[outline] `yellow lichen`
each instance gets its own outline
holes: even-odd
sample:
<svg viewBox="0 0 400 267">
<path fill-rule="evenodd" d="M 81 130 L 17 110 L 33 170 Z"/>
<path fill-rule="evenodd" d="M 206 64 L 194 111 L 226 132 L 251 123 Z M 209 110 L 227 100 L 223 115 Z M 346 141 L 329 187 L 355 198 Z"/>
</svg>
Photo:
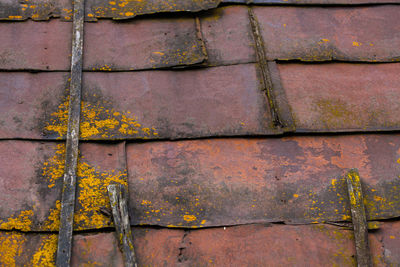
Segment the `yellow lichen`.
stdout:
<svg viewBox="0 0 400 267">
<path fill-rule="evenodd" d="M 47 266 L 45 267 L 55 266 L 55 256 L 57 249 L 57 244 L 58 238 L 56 234 L 51 234 L 43 239 L 38 249 L 34 254 L 30 262 L 30 266 Z"/>
<path fill-rule="evenodd" d="M 197 220 L 197 217 L 193 215 L 184 215 L 183 218 L 186 222 L 191 222 Z"/>
<path fill-rule="evenodd" d="M 111 138 L 118 134 L 147 138 L 158 135 L 154 128 L 143 127 L 130 112 L 118 112 L 113 109 L 107 109 L 100 103 L 89 103 L 83 101 L 81 105 L 81 115 L 80 134 L 81 138 L 86 139 L 93 137 L 102 138 Z M 69 102 L 68 104 L 68 98 L 61 104 L 60 104 L 57 111 L 51 114 L 52 117 L 45 127 L 47 131 L 56 133 L 61 138 L 65 136 L 67 132 L 68 116 L 68 110 Z"/>
<path fill-rule="evenodd" d="M 8 218 L 5 222 L 0 220 L 0 229 L 13 230 L 29 231 L 31 230 L 32 222 L 31 217 L 34 215 L 33 210 L 24 210 L 26 211 L 21 211 L 19 215 L 15 217 Z"/>
<path fill-rule="evenodd" d="M 54 156 L 44 162 L 42 170 L 42 175 L 46 178 L 48 183 L 48 187 L 51 188 L 55 186 L 55 181 L 62 177 L 64 172 L 65 150 L 65 144 L 58 144 Z"/>
<path fill-rule="evenodd" d="M 5 233 L 3 232 L 0 236 L 0 266 L 4 266 L 11 267 L 17 266 L 16 263 L 16 258 L 21 255 L 23 248 L 22 249 L 23 244 L 26 240 L 26 238 L 24 234 L 18 233 L 11 233 L 13 232 Z"/>
<path fill-rule="evenodd" d="M 105 223 L 109 221 L 109 218 L 99 212 L 100 208 L 106 207 L 110 208 L 107 190 L 107 186 L 113 183 L 119 183 L 127 186 L 127 176 L 126 172 L 117 171 L 103 172 L 98 172 L 95 168 L 84 162 L 79 162 L 77 175 L 80 177 L 78 185 L 79 192 L 78 195 L 78 201 L 81 207 L 75 214 L 74 219 L 75 224 L 79 225 L 78 228 L 97 228 L 105 226 Z"/>
</svg>

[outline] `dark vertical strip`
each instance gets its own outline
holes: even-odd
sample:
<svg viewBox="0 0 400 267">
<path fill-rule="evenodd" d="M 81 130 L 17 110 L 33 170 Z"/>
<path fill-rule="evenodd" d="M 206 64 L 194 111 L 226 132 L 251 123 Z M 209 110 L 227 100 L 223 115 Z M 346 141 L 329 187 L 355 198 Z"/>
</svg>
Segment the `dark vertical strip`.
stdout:
<svg viewBox="0 0 400 267">
<path fill-rule="evenodd" d="M 365 208 L 364 206 L 362 190 L 361 186 L 360 177 L 357 169 L 351 169 L 346 175 L 346 179 L 347 183 L 350 202 L 352 219 L 354 231 L 357 263 L 359 267 L 368 267 L 372 265 L 368 242 L 368 228 L 366 220 Z"/>
<path fill-rule="evenodd" d="M 270 78 L 273 90 L 272 91 L 272 97 L 275 102 L 275 108 L 278 115 L 279 119 L 283 126 L 285 131 L 295 131 L 295 125 L 290 106 L 287 100 L 286 94 L 281 83 L 281 79 L 280 75 L 279 70 L 275 61 L 270 61 L 266 63 L 270 74 Z"/>
<path fill-rule="evenodd" d="M 199 17 L 198 18 L 196 15 L 195 20 L 196 36 L 201 44 L 201 49 L 204 56 L 204 61 L 202 62 L 207 62 L 208 60 L 208 56 L 206 48 L 204 41 L 204 40 L 201 27 L 201 23 Z"/>
<path fill-rule="evenodd" d="M 254 39 L 257 57 L 258 62 L 262 77 L 263 88 L 266 92 L 269 104 L 270 111 L 274 126 L 278 128 L 283 128 L 284 126 L 279 117 L 276 103 L 272 92 L 273 88 L 270 76 L 270 72 L 268 67 L 264 44 L 260 31 L 260 27 L 253 11 L 251 7 L 248 8 L 249 17 Z"/>
<path fill-rule="evenodd" d="M 122 251 L 124 262 L 126 267 L 130 267 L 137 266 L 134 250 L 132 235 L 129 218 L 127 200 L 126 192 L 123 185 L 118 184 L 108 185 L 108 191 L 113 217 L 114 224 L 116 229 L 117 238 L 119 241 L 120 248 Z"/>
<path fill-rule="evenodd" d="M 74 0 L 73 35 L 72 43 L 71 76 L 69 102 L 68 129 L 66 143 L 66 154 L 64 176 L 61 204 L 60 225 L 58 240 L 58 245 L 56 265 L 65 267 L 70 265 L 73 227 L 73 221 L 75 204 L 76 182 L 77 163 L 78 157 L 79 133 L 81 97 L 82 69 L 83 32 L 84 20 L 84 0 Z"/>
</svg>

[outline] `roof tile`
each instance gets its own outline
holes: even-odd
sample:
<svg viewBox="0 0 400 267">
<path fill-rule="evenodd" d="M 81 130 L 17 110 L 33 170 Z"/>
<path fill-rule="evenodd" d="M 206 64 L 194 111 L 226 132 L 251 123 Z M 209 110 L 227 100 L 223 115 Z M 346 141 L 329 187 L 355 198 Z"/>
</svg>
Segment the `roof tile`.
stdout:
<svg viewBox="0 0 400 267">
<path fill-rule="evenodd" d="M 398 163 L 400 142 L 398 135 L 355 135 L 353 136 L 316 136 L 273 139 L 217 139 L 171 142 L 154 142 L 142 144 L 129 144 L 127 148 L 127 156 L 129 179 L 130 201 L 133 223 L 183 227 L 197 227 L 266 222 L 304 223 L 349 220 L 350 214 L 345 180 L 341 179 L 347 168 L 358 168 L 365 186 L 368 219 L 373 220 L 399 216 L 398 204 L 400 205 L 398 197 L 400 164 Z"/>
<path fill-rule="evenodd" d="M 278 64 L 282 83 L 288 102 L 292 109 L 297 132 L 316 132 L 361 131 L 392 130 L 400 128 L 400 118 L 396 115 L 400 113 L 400 78 L 398 74 L 400 70 L 400 64 L 395 63 L 389 64 L 356 64 L 337 63 L 333 64 Z"/>
<path fill-rule="evenodd" d="M 65 155 L 65 145 L 61 143 L 18 141 L 0 141 L 0 183 L 5 186 L 0 187 L 0 199 L 3 204 L 0 210 L 0 230 L 41 231 L 57 231 L 59 227 L 59 221 L 60 203 Z M 81 229 L 97 229 L 111 226 L 111 218 L 101 212 L 109 206 L 109 201 L 106 186 L 112 183 L 127 184 L 126 176 L 124 144 L 103 145 L 99 144 L 80 144 L 80 157 L 78 167 L 77 195 L 74 221 L 76 230 Z"/>
<path fill-rule="evenodd" d="M 228 6 L 203 13 L 200 17 L 201 23 L 201 27 L 207 50 L 208 58 L 207 63 L 211 65 L 232 64 L 255 62 L 256 60 L 254 44 L 248 13 L 247 7 L 241 6 Z"/>
<path fill-rule="evenodd" d="M 270 115 L 264 93 L 259 89 L 255 64 L 226 66 L 204 69 L 177 71 L 157 71 L 106 73 L 84 73 L 81 133 L 82 139 L 150 139 L 237 135 L 252 135 L 274 133 L 278 131 L 271 127 Z M 37 74 L 2 72 L 0 81 L 4 102 L 0 107 L 2 128 L 0 138 L 21 138 L 54 139 L 66 136 L 68 104 L 66 96 L 67 75 L 63 73 L 41 73 Z M 32 100 L 32 92 L 36 97 Z"/>
<path fill-rule="evenodd" d="M 321 224 L 313 225 L 263 225 L 259 224 L 185 231 L 181 229 L 159 229 L 144 227 L 132 228 L 134 239 L 134 247 L 139 266 L 200 266 L 214 264 L 219 266 L 224 265 L 246 264 L 254 266 L 263 265 L 267 262 L 276 265 L 290 265 L 294 263 L 306 266 L 317 266 L 330 265 L 351 266 L 355 265 L 353 237 L 352 230 L 341 227 Z M 0 264 L 7 265 L 11 263 L 22 265 L 29 263 L 36 266 L 54 263 L 56 250 L 57 238 L 56 234 L 26 234 L 14 232 L 0 232 Z M 76 234 L 73 239 L 72 266 L 82 266 L 88 264 L 123 266 L 122 256 L 117 244 L 117 239 L 114 232 L 85 234 Z M 398 263 L 399 233 L 400 224 L 396 222 L 384 222 L 379 230 L 369 233 L 370 248 L 374 263 L 379 266 Z M 272 244 L 275 249 L 270 249 Z"/>
<path fill-rule="evenodd" d="M 400 55 L 400 15 L 400 6 L 390 5 L 383 6 L 343 8 L 339 7 L 324 8 L 320 7 L 254 7 L 254 11 L 261 26 L 263 39 L 265 43 L 267 57 L 272 60 L 278 59 L 283 60 L 322 61 L 331 60 L 356 61 L 366 61 L 370 62 L 381 61 L 400 61 Z"/>
</svg>

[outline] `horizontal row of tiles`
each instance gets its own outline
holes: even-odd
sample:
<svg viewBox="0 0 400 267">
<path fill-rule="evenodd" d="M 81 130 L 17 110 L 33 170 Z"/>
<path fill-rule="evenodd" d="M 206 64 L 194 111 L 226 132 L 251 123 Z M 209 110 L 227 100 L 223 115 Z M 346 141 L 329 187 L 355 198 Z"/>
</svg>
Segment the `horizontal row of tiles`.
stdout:
<svg viewBox="0 0 400 267">
<path fill-rule="evenodd" d="M 257 139 L 214 139 L 190 141 L 132 143 L 125 147 L 124 143 L 108 144 L 84 143 L 80 145 L 80 161 L 78 165 L 78 184 L 75 221 L 75 230 L 98 229 L 112 225 L 108 210 L 109 204 L 106 188 L 109 183 L 121 183 L 129 186 L 131 225 L 152 225 L 195 228 L 273 222 L 283 222 L 291 224 L 350 220 L 349 202 L 344 175 L 349 168 L 358 168 L 362 179 L 368 220 L 375 220 L 400 217 L 400 135 L 367 135 L 304 137 Z M 60 196 L 64 166 L 65 145 L 49 142 L 11 141 L 0 141 L 0 230 L 18 229 L 24 231 L 57 231 L 59 223 Z"/>
<path fill-rule="evenodd" d="M 221 0 L 145 0 L 138 1 L 118 0 L 114 1 L 104 0 L 87 0 L 85 11 L 87 21 L 95 21 L 100 18 L 127 19 L 140 15 L 157 13 L 162 12 L 177 12 L 186 11 L 193 12 L 215 8 L 221 3 L 260 4 L 283 4 L 342 5 L 377 4 L 398 4 L 400 0 Z M 29 0 L 18 1 L 0 0 L 0 20 L 24 20 L 31 18 L 34 20 L 47 20 L 53 17 L 61 17 L 62 20 L 70 21 L 72 18 L 72 1 L 66 0 Z"/>
<path fill-rule="evenodd" d="M 85 27 L 84 56 L 84 69 L 105 71 L 120 70 L 132 70 L 184 66 L 202 63 L 206 65 L 222 65 L 255 62 L 256 58 L 252 31 L 246 6 L 229 6 L 202 14 L 196 27 L 196 20 L 190 16 L 148 18 L 124 22 L 103 21 L 96 23 L 87 23 Z M 274 60 L 329 61 L 333 60 L 375 62 L 391 62 L 400 60 L 400 6 L 383 6 L 346 8 L 294 7 L 254 7 L 254 12 L 260 26 L 265 45 L 267 59 Z M 0 23 L 0 69 L 7 70 L 31 69 L 36 70 L 69 70 L 70 62 L 72 25 L 55 20 L 47 22 Z"/>
<path fill-rule="evenodd" d="M 281 225 L 246 225 L 233 227 L 202 229 L 186 231 L 178 229 L 132 228 L 134 239 L 134 245 L 138 266 L 311 266 L 355 266 L 355 254 L 354 237 L 352 231 L 338 227 L 326 225 L 299 225 L 295 226 Z M 26 234 L 10 232 L 0 232 L 0 265 L 9 266 L 55 266 L 55 256 L 57 245 L 57 234 Z M 82 234 L 74 235 L 71 266 L 123 266 L 123 259 L 118 247 L 115 233 Z M 400 221 L 383 223 L 380 229 L 369 233 L 370 252 L 375 266 L 400 266 Z"/>
<path fill-rule="evenodd" d="M 81 138 L 85 140 L 160 139 L 196 138 L 201 137 L 220 136 L 269 135 L 280 134 L 285 131 L 307 132 L 370 131 L 397 130 L 400 128 L 400 78 L 400 63 L 369 64 L 330 63 L 326 64 L 278 64 L 270 63 L 273 80 L 273 92 L 280 119 L 286 123 L 286 128 L 276 128 L 272 122 L 270 109 L 266 95 L 262 89 L 255 64 L 245 64 L 186 70 L 170 70 L 104 73 L 97 72 L 83 73 L 83 98 L 81 118 Z M 5 139 L 23 138 L 52 140 L 65 138 L 68 118 L 68 73 L 56 72 L 29 73 L 25 72 L 0 72 L 0 138 Z"/>
</svg>

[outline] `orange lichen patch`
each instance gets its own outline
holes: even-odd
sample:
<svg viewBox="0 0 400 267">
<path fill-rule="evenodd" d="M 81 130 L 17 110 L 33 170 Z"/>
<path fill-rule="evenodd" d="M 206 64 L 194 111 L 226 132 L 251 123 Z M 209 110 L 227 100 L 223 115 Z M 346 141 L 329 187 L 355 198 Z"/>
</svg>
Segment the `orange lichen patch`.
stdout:
<svg viewBox="0 0 400 267">
<path fill-rule="evenodd" d="M 129 112 L 118 112 L 111 108 L 111 109 L 106 108 L 100 103 L 96 103 L 94 104 L 83 101 L 81 105 L 81 117 L 80 134 L 81 138 L 86 139 L 93 137 L 112 138 L 121 134 L 124 135 L 146 138 L 158 135 L 154 128 L 143 127 L 137 120 L 137 118 Z M 57 112 L 51 113 L 52 117 L 45 128 L 48 131 L 57 133 L 60 138 L 64 137 L 67 131 L 68 117 L 68 108 L 69 104 L 68 99 L 61 104 L 60 104 Z"/>
<path fill-rule="evenodd" d="M 48 184 L 48 187 L 51 188 L 55 186 L 55 181 L 62 177 L 64 172 L 65 150 L 65 144 L 57 144 L 57 149 L 54 156 L 47 160 L 43 163 L 42 174 L 47 180 Z"/>
<path fill-rule="evenodd" d="M 79 176 L 78 188 L 79 192 L 78 196 L 78 200 L 81 207 L 76 213 L 74 217 L 74 222 L 78 225 L 78 229 L 93 228 L 99 228 L 107 225 L 110 219 L 98 211 L 103 207 L 111 208 L 110 207 L 107 191 L 107 186 L 113 183 L 118 183 L 127 186 L 127 176 L 126 172 L 117 171 L 103 172 L 98 172 L 95 168 L 84 162 L 78 162 L 78 178 Z"/>
<path fill-rule="evenodd" d="M 17 266 L 16 263 L 16 258 L 22 254 L 22 246 L 25 241 L 26 243 L 26 238 L 24 234 L 18 233 L 8 232 L 10 233 L 3 233 L 0 237 L 0 266 L 4 266 L 11 267 Z"/>
<path fill-rule="evenodd" d="M 127 185 L 127 175 L 125 171 L 117 171 L 113 170 L 102 172 L 96 170 L 96 168 L 81 160 L 78 161 L 77 173 L 78 179 L 78 201 L 79 205 L 74 217 L 74 221 L 76 229 L 99 228 L 106 226 L 111 219 L 99 212 L 102 207 L 110 207 L 107 191 L 107 186 L 112 183 L 117 183 Z M 64 164 L 64 159 L 65 145 L 60 144 L 54 156 L 44 163 L 43 173 L 44 173 L 50 188 L 54 187 L 57 180 L 63 178 Z M 49 215 L 44 224 L 44 230 L 56 231 L 59 226 L 60 202 L 57 200 L 55 208 L 51 210 Z"/>
<path fill-rule="evenodd" d="M 0 229 L 11 230 L 31 231 L 32 221 L 32 219 L 31 219 L 34 214 L 33 210 L 24 210 L 26 211 L 21 211 L 19 215 L 11 218 L 7 219 L 7 221 L 1 221 L 0 219 Z"/>
<path fill-rule="evenodd" d="M 57 231 L 59 229 L 60 221 L 59 219 L 60 217 L 61 203 L 58 199 L 56 202 L 56 206 L 55 208 L 50 210 L 50 213 L 47 219 L 44 224 L 44 228 L 43 230 L 53 231 Z"/>
<path fill-rule="evenodd" d="M 198 220 L 197 219 L 197 217 L 193 215 L 184 215 L 183 218 L 186 222 L 190 222 Z"/>
<path fill-rule="evenodd" d="M 30 262 L 30 266 L 55 266 L 55 257 L 57 249 L 57 244 L 58 238 L 56 234 L 53 234 L 43 239 L 38 249 L 34 254 Z"/>
</svg>

